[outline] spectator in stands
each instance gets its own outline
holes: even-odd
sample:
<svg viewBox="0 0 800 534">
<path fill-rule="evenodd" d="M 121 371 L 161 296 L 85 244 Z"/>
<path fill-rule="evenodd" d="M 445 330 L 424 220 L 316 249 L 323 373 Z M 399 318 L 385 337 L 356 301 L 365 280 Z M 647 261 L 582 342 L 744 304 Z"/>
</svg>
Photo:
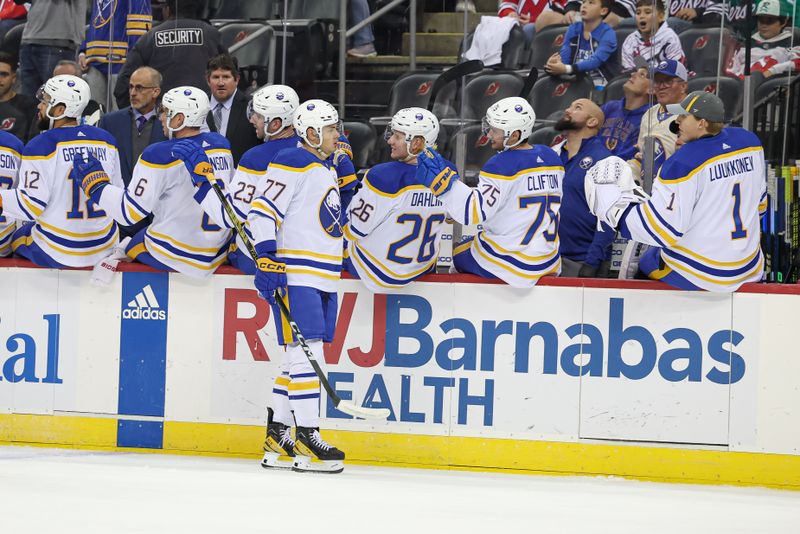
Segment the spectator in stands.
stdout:
<svg viewBox="0 0 800 534">
<path fill-rule="evenodd" d="M 624 95 L 622 99 L 606 102 L 602 107 L 605 120 L 599 134 L 612 154 L 626 160 L 631 159 L 636 153 L 635 145 L 638 139 L 640 124 L 642 117 L 649 107 L 649 99 L 650 87 L 649 72 L 647 67 L 640 67 L 632 72 L 629 79 L 623 86 Z"/>
<path fill-rule="evenodd" d="M 17 59 L 5 52 L 0 52 L 0 128 L 16 136 L 23 142 L 27 141 L 31 125 L 36 114 L 36 103 L 34 99 L 27 95 L 16 93 L 14 89 L 17 78 Z"/>
<path fill-rule="evenodd" d="M 603 88 L 619 71 L 616 56 L 617 42 L 615 32 L 603 19 L 610 9 L 612 0 L 584 0 L 581 5 L 581 21 L 571 24 L 566 32 L 560 52 L 552 55 L 545 66 L 545 70 L 552 75 L 587 73 L 597 88 Z"/>
<path fill-rule="evenodd" d="M 20 24 L 25 24 L 28 11 L 23 2 L 18 3 L 13 0 L 0 0 L 0 43 L 2 43 L 7 32 L 14 27 Z"/>
<path fill-rule="evenodd" d="M 117 146 L 119 153 L 122 178 L 126 188 L 131 180 L 132 170 L 145 148 L 154 143 L 166 140 L 155 109 L 161 94 L 162 75 L 150 67 L 140 67 L 130 76 L 129 93 L 130 106 L 103 116 L 98 126 L 112 134 L 117 141 Z"/>
<path fill-rule="evenodd" d="M 128 0 L 121 2 L 93 2 L 86 37 L 80 48 L 78 59 L 86 81 L 90 86 L 94 99 L 102 103 L 109 110 L 113 109 L 108 90 L 109 83 L 113 86 L 115 78 L 125 61 L 128 52 L 135 44 L 152 26 L 151 0 Z"/>
<path fill-rule="evenodd" d="M 236 89 L 240 78 L 237 60 L 228 54 L 222 54 L 213 58 L 208 62 L 206 70 L 207 83 L 211 93 L 210 110 L 207 121 L 209 129 L 219 133 L 229 140 L 234 161 L 237 165 L 242 155 L 260 142 L 247 117 L 248 98 Z"/>
<path fill-rule="evenodd" d="M 371 25 L 366 25 L 354 34 L 353 34 L 351 46 L 347 51 L 348 55 L 354 57 L 372 57 L 377 56 L 377 52 L 374 46 L 374 37 Z M 370 9 L 367 0 L 351 0 L 349 4 L 349 12 L 350 22 L 349 26 L 353 26 L 364 20 L 370 16 Z"/>
<path fill-rule="evenodd" d="M 680 32 L 690 27 L 692 23 L 702 23 L 703 17 L 708 0 L 672 0 L 668 2 L 668 23 L 676 32 Z"/>
<path fill-rule="evenodd" d="M 584 175 L 595 163 L 612 155 L 605 145 L 604 139 L 598 134 L 604 119 L 602 110 L 589 99 L 577 99 L 566 109 L 563 116 L 555 125 L 556 130 L 566 133 L 566 139 L 553 148 L 559 155 L 564 165 L 565 172 L 560 213 L 560 223 L 558 231 L 562 264 L 561 275 L 569 277 L 594 277 L 607 275 L 610 265 L 610 249 L 616 233 L 605 225 L 602 230 L 597 230 L 597 218 L 589 211 L 584 190 Z"/>
<path fill-rule="evenodd" d="M 657 104 L 652 107 L 642 116 L 637 146 L 639 151 L 633 159 L 629 161 L 636 177 L 642 176 L 642 151 L 646 146 L 645 137 L 653 137 L 653 172 L 657 171 L 665 159 L 675 153 L 677 136 L 669 127 L 675 118 L 667 111 L 666 106 L 681 102 L 687 93 L 687 82 L 688 74 L 684 65 L 674 60 L 666 60 L 655 67 L 653 77 L 653 92 L 656 98 Z"/>
<path fill-rule="evenodd" d="M 543 11 L 553 5 L 554 9 L 563 8 L 563 0 L 501 0 L 498 9 L 498 17 L 510 17 L 515 19 L 519 22 L 527 41 L 529 45 L 532 41 L 536 31 L 536 22 Z"/>
<path fill-rule="evenodd" d="M 22 35 L 20 51 L 20 74 L 23 94 L 34 96 L 39 87 L 50 77 L 58 61 L 64 59 L 75 60 L 78 47 L 84 41 L 87 6 L 87 0 L 32 0 L 27 22 Z"/>
<path fill-rule="evenodd" d="M 205 72 L 201 69 L 213 56 L 228 52 L 222 44 L 218 30 L 197 18 L 201 0 L 159 0 L 164 5 L 163 9 L 165 20 L 142 36 L 130 52 L 115 84 L 114 95 L 120 108 L 128 106 L 128 89 L 130 76 L 140 66 L 150 66 L 163 74 L 162 92 L 166 92 L 177 86 L 187 86 L 202 87 L 206 86 Z"/>
<path fill-rule="evenodd" d="M 622 68 L 626 71 L 635 67 L 634 61 L 635 57 L 642 57 L 652 64 L 657 64 L 667 59 L 673 59 L 685 63 L 685 56 L 678 36 L 665 21 L 665 8 L 663 0 L 638 0 L 636 7 L 636 20 L 637 30 L 626 37 L 622 47 Z"/>
<path fill-rule="evenodd" d="M 751 61 L 751 71 L 760 72 L 767 78 L 774 75 L 800 70 L 800 51 L 797 47 L 800 43 L 792 43 L 792 32 L 786 28 L 790 21 L 778 0 L 762 0 L 757 6 L 755 13 L 757 20 L 757 30 L 752 36 Z M 745 49 L 742 45 L 734 54 L 728 73 L 743 79 L 745 62 Z"/>
<path fill-rule="evenodd" d="M 551 0 L 546 6 L 535 20 L 535 27 L 536 31 L 540 31 L 546 27 L 556 25 L 570 25 L 574 23 L 579 16 L 580 3 L 576 2 L 567 3 L 566 0 Z"/>
</svg>

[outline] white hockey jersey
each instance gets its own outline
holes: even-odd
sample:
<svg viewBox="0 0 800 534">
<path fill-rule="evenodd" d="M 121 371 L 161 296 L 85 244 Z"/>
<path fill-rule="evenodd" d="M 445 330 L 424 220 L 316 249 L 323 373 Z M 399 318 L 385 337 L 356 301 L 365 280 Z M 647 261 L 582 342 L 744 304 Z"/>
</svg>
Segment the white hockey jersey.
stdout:
<svg viewBox="0 0 800 534">
<path fill-rule="evenodd" d="M 445 208 L 430 190 L 415 180 L 417 166 L 399 162 L 389 162 L 373 166 L 362 180 L 362 186 L 350 203 L 348 221 L 344 228 L 346 243 L 346 254 L 364 284 L 372 291 L 381 291 L 403 287 L 435 266 L 437 262 L 442 230 L 446 227 L 445 222 L 447 215 Z"/>
<path fill-rule="evenodd" d="M 341 275 L 343 248 L 341 221 L 341 205 L 336 172 L 327 161 L 323 161 L 304 148 L 282 150 L 270 164 L 264 177 L 265 183 L 264 194 L 252 202 L 248 222 L 257 246 L 265 242 L 276 241 L 277 257 L 286 264 L 288 285 L 313 287 L 322 291 L 335 292 Z"/>
<path fill-rule="evenodd" d="M 685 57 L 678 35 L 664 21 L 651 39 L 644 39 L 638 30 L 628 35 L 622 45 L 621 59 L 623 71 L 635 68 L 634 58 L 642 56 L 652 66 L 669 59 L 684 63 Z"/>
<path fill-rule="evenodd" d="M 761 280 L 764 262 L 760 247 L 760 214 L 766 210 L 766 167 L 763 150 L 757 137 L 751 132 L 738 128 L 725 128 L 720 134 L 687 143 L 665 162 L 653 186 L 651 199 L 628 211 L 623 221 L 622 234 L 635 240 L 661 247 L 661 258 L 666 266 L 663 276 L 672 269 L 698 287 L 711 291 L 732 292 L 746 282 L 755 282 Z"/>
<path fill-rule="evenodd" d="M 22 221 L 36 221 L 29 236 L 24 238 L 27 244 L 34 243 L 55 262 L 72 267 L 84 267 L 93 265 L 106 256 L 118 241 L 118 230 L 113 218 L 88 199 L 81 189 L 80 181 L 69 178 L 73 157 L 77 152 L 85 156 L 92 154 L 100 161 L 113 184 L 120 187 L 124 184 L 120 174 L 120 162 L 114 139 L 108 132 L 92 126 L 81 125 L 57 128 L 43 132 L 29 142 L 22 155 L 19 171 L 19 183 L 16 189 L 1 191 L 5 216 Z M 13 243 L 14 248 L 21 243 Z"/>
<path fill-rule="evenodd" d="M 553 150 L 543 145 L 537 145 L 530 149 L 507 150 L 492 157 L 480 171 L 478 188 L 472 189 L 461 182 L 456 182 L 451 190 L 440 197 L 452 217 L 462 224 L 483 224 L 483 228 L 474 239 L 455 248 L 454 255 L 462 252 L 469 246 L 477 264 L 514 287 L 533 287 L 542 276 L 559 273 L 561 265 L 558 244 L 558 226 L 564 170 L 561 160 Z"/>
<path fill-rule="evenodd" d="M 25 145 L 15 136 L 7 132 L 0 131 L 0 189 L 11 189 L 16 187 L 21 155 Z M 11 243 L 14 232 L 16 228 L 16 221 L 12 218 L 4 216 L 0 216 L 0 257 L 4 257 L 10 255 L 12 251 Z"/>
<path fill-rule="evenodd" d="M 208 276 L 226 260 L 231 231 L 214 224 L 192 196 L 197 192 L 183 163 L 171 155 L 172 147 L 180 139 L 173 139 L 157 143 L 146 148 L 133 170 L 131 181 L 127 188 L 106 186 L 102 191 L 99 203 L 115 219 L 125 225 L 133 225 L 153 213 L 153 221 L 145 231 L 144 240 L 140 245 L 158 261 L 179 272 L 196 277 Z M 214 169 L 215 176 L 226 184 L 230 181 L 234 168 L 229 142 L 219 134 L 208 132 L 193 138 L 202 145 Z M 129 256 L 134 257 L 144 250 L 129 250 Z"/>
</svg>

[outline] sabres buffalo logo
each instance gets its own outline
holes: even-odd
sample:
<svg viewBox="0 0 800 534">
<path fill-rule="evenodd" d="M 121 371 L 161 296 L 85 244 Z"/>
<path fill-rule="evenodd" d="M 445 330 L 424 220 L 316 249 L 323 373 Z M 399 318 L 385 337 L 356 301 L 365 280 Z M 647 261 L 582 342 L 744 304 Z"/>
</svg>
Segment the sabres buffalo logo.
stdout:
<svg viewBox="0 0 800 534">
<path fill-rule="evenodd" d="M 319 220 L 322 227 L 326 234 L 333 238 L 341 238 L 343 234 L 340 221 L 341 205 L 339 193 L 337 188 L 331 186 L 325 194 L 319 206 Z"/>
<path fill-rule="evenodd" d="M 418 87 L 416 93 L 418 96 L 422 96 L 430 92 L 430 91 L 432 87 L 432 82 L 428 81 L 421 83 Z"/>
<path fill-rule="evenodd" d="M 580 160 L 579 165 L 581 169 L 588 170 L 594 163 L 594 159 L 590 156 L 586 156 Z"/>
<path fill-rule="evenodd" d="M 552 93 L 553 98 L 554 97 L 561 97 L 565 95 L 570 86 L 570 84 L 565 82 L 557 85 L 554 89 Z"/>
<path fill-rule="evenodd" d="M 502 85 L 498 82 L 491 82 L 487 87 L 484 94 L 486 96 L 492 96 L 496 94 L 499 90 L 501 86 Z"/>
<path fill-rule="evenodd" d="M 97 7 L 96 14 L 91 23 L 94 28 L 100 28 L 108 24 L 113 17 L 117 7 L 117 0 L 98 0 L 95 2 Z"/>
<path fill-rule="evenodd" d="M 696 50 L 698 50 L 702 49 L 708 44 L 709 40 L 708 36 L 702 36 L 698 38 L 697 38 L 694 43 L 692 48 Z"/>
</svg>

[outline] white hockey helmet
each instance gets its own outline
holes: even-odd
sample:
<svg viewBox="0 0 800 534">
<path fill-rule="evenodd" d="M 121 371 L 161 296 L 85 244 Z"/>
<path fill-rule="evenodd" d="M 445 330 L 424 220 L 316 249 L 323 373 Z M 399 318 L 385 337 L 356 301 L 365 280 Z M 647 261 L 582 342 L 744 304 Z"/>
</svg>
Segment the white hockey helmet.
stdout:
<svg viewBox="0 0 800 534">
<path fill-rule="evenodd" d="M 392 118 L 390 123 L 387 127 L 384 136 L 385 140 L 388 140 L 394 132 L 400 132 L 406 135 L 405 141 L 409 157 L 414 157 L 411 148 L 411 143 L 414 137 L 419 136 L 424 138 L 426 147 L 435 148 L 439 133 L 439 121 L 433 113 L 423 108 L 415 107 L 400 109 Z"/>
<path fill-rule="evenodd" d="M 490 126 L 504 131 L 504 150 L 528 141 L 531 134 L 536 118 L 534 110 L 528 101 L 520 97 L 508 97 L 497 102 L 488 109 L 482 123 L 483 134 L 487 136 Z M 512 145 L 507 144 L 509 139 L 515 131 L 520 131 L 520 136 L 518 141 Z"/>
<path fill-rule="evenodd" d="M 179 131 L 187 127 L 201 127 L 205 124 L 210 107 L 209 103 L 209 99 L 205 92 L 195 87 L 189 86 L 179 86 L 168 91 L 162 96 L 161 109 L 166 114 L 167 122 L 167 129 L 169 133 L 169 139 L 173 137 L 174 132 Z M 183 115 L 184 119 L 180 127 L 176 128 L 170 127 L 170 123 L 173 117 L 179 115 Z"/>
<path fill-rule="evenodd" d="M 51 128 L 54 120 L 67 117 L 79 119 L 90 100 L 91 94 L 89 86 L 82 78 L 71 75 L 58 75 L 47 80 L 36 93 L 39 101 L 45 102 L 45 94 L 49 97 L 45 114 L 50 121 Z M 64 105 L 65 109 L 61 116 L 55 117 L 51 114 L 51 110 L 59 104 Z"/>
<path fill-rule="evenodd" d="M 270 85 L 258 89 L 252 96 L 247 109 L 247 116 L 249 120 L 255 113 L 263 117 L 265 124 L 264 134 L 266 139 L 279 133 L 288 127 L 292 126 L 293 116 L 299 104 L 299 98 L 294 89 L 285 85 Z M 274 119 L 281 119 L 282 127 L 278 131 L 270 133 L 266 129 L 267 125 Z"/>
<path fill-rule="evenodd" d="M 342 126 L 337 112 L 334 106 L 324 100 L 316 99 L 311 99 L 301 104 L 295 111 L 293 118 L 293 124 L 295 131 L 303 140 L 306 144 L 318 150 L 322 144 L 322 131 L 325 126 L 332 125 L 337 125 L 340 135 L 342 131 Z M 308 128 L 312 128 L 315 132 L 319 141 L 315 144 L 310 141 L 307 136 L 307 132 Z"/>
</svg>

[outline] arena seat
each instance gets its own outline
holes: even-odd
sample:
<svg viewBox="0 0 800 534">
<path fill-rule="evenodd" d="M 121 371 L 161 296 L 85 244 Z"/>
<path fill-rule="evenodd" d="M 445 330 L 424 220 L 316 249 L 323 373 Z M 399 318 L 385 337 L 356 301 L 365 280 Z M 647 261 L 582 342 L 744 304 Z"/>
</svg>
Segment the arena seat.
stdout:
<svg viewBox="0 0 800 534">
<path fill-rule="evenodd" d="M 615 28 L 615 33 L 617 41 L 617 48 L 615 52 L 618 61 L 618 65 L 622 66 L 622 46 L 626 38 L 631 34 L 637 31 L 637 27 L 623 26 Z"/>
<path fill-rule="evenodd" d="M 784 86 L 788 86 L 790 81 L 793 79 L 797 79 L 796 77 L 782 76 L 775 76 L 766 80 L 755 89 L 755 93 L 754 104 L 765 98 L 772 93 L 779 87 Z"/>
<path fill-rule="evenodd" d="M 356 169 L 363 169 L 369 165 L 370 156 L 375 146 L 377 138 L 375 131 L 370 125 L 360 121 L 345 121 L 343 124 L 345 134 L 350 142 L 353 152 L 353 162 Z"/>
<path fill-rule="evenodd" d="M 614 78 L 606 85 L 605 89 L 601 92 L 603 95 L 602 104 L 613 100 L 618 100 L 624 97 L 623 85 L 630 79 L 630 75 L 624 74 Z"/>
<path fill-rule="evenodd" d="M 26 24 L 20 24 L 8 30 L 5 35 L 1 45 L 0 50 L 11 54 L 15 57 L 19 57 L 19 52 L 22 35 Z"/>
<path fill-rule="evenodd" d="M 464 101 L 464 118 L 469 119 L 479 120 L 484 116 L 487 109 L 496 102 L 504 98 L 518 96 L 524 85 L 524 79 L 514 72 L 504 72 L 486 71 L 471 78 L 466 84 L 463 95 Z"/>
<path fill-rule="evenodd" d="M 274 81 L 275 55 L 275 33 L 272 27 L 267 24 L 258 22 L 233 22 L 222 25 L 219 29 L 222 44 L 228 48 L 246 39 L 252 34 L 263 29 L 261 34 L 231 54 L 236 58 L 243 73 L 247 73 L 248 79 L 239 83 L 241 87 L 246 88 L 254 82 L 259 86 Z"/>
<path fill-rule="evenodd" d="M 487 67 L 492 67 L 503 70 L 511 70 L 526 66 L 526 60 L 525 56 L 526 48 L 526 43 L 524 33 L 517 24 L 510 31 L 508 40 L 503 44 L 500 64 L 493 65 L 487 65 Z M 464 57 L 465 52 L 470 48 L 474 35 L 474 31 L 468 34 L 462 43 L 459 52 L 460 61 L 467 61 Z"/>
<path fill-rule="evenodd" d="M 695 28 L 682 32 L 679 37 L 687 62 L 687 69 L 696 73 L 697 76 L 717 75 L 719 69 L 724 67 L 733 51 L 736 41 L 731 32 L 726 27 L 720 32 L 719 28 L 708 27 L 704 28 Z M 719 53 L 719 46 L 722 38 L 722 54 Z"/>
<path fill-rule="evenodd" d="M 528 66 L 534 66 L 538 68 L 543 68 L 550 56 L 559 51 L 563 42 L 564 35 L 568 26 L 566 25 L 556 25 L 547 27 L 536 33 L 530 47 L 530 54 L 528 60 Z"/>
<path fill-rule="evenodd" d="M 554 111 L 566 109 L 576 99 L 590 97 L 594 88 L 590 78 L 584 76 L 569 80 L 551 76 L 545 76 L 537 81 L 527 98 L 535 110 L 537 117 L 546 116 Z"/>
<path fill-rule="evenodd" d="M 696 77 L 689 80 L 687 91 L 691 92 L 700 90 L 712 93 L 717 92 L 717 96 L 722 100 L 725 107 L 725 114 L 726 120 L 729 120 L 741 112 L 743 92 L 743 83 L 740 79 L 725 76 L 721 76 L 717 84 L 717 76 L 709 76 L 705 77 Z"/>
<path fill-rule="evenodd" d="M 209 17 L 217 21 L 244 20 L 262 20 L 271 19 L 276 16 L 279 5 L 283 5 L 281 0 L 216 0 L 216 5 L 209 5 Z"/>
<path fill-rule="evenodd" d="M 534 130 L 529 138 L 529 143 L 533 145 L 538 145 L 552 146 L 554 139 L 560 134 L 551 126 L 543 126 Z"/>
<path fill-rule="evenodd" d="M 492 149 L 488 138 L 482 134 L 481 128 L 481 124 L 471 124 L 461 129 L 459 133 L 465 136 L 465 166 L 463 179 L 466 184 L 472 186 L 477 185 L 479 171 L 491 157 L 498 152 Z M 455 162 L 455 143 L 450 144 L 447 156 L 451 161 Z"/>
<path fill-rule="evenodd" d="M 333 20 L 338 21 L 339 17 L 339 0 L 288 0 L 289 4 L 288 9 L 288 19 L 310 19 L 325 20 L 329 21 Z"/>
</svg>

